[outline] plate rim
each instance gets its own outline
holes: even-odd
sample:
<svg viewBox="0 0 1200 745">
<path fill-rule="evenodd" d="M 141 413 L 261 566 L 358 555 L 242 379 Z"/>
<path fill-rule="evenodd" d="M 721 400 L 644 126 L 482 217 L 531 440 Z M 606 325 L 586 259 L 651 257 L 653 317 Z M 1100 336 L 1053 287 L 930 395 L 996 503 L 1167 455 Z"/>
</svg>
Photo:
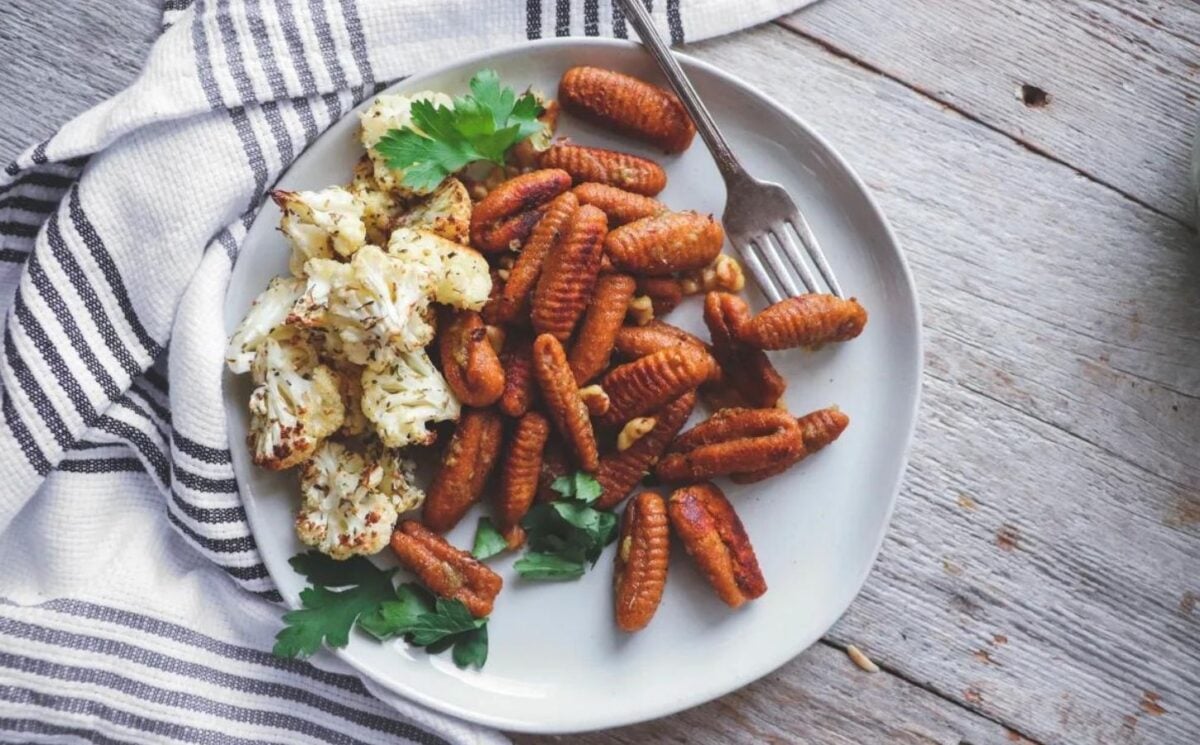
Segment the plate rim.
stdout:
<svg viewBox="0 0 1200 745">
<path fill-rule="evenodd" d="M 827 627 L 815 634 L 801 637 L 778 660 L 743 671 L 725 680 L 716 693 L 707 690 L 667 701 L 650 713 L 639 712 L 602 721 L 569 722 L 552 720 L 513 719 L 482 713 L 424 693 L 420 688 L 365 671 L 349 654 L 349 648 L 323 650 L 336 656 L 369 686 L 379 686 L 391 694 L 435 711 L 469 722 L 506 731 L 534 734 L 570 734 L 626 726 L 670 716 L 732 693 L 784 666 L 813 645 L 833 627 L 858 597 L 875 565 L 891 523 L 908 468 L 924 388 L 924 337 L 922 311 L 915 279 L 902 245 L 870 189 L 847 160 L 828 140 L 797 114 L 736 75 L 689 54 L 671 50 L 686 70 L 695 67 L 777 110 L 828 153 L 845 176 L 865 199 L 865 204 L 881 226 L 887 243 L 899 264 L 899 278 L 908 289 L 909 307 L 914 326 L 914 369 L 909 371 L 916 383 L 899 463 L 869 560 L 855 582 L 855 589 Z M 364 102 L 402 86 L 408 87 L 457 67 L 483 63 L 492 58 L 517 52 L 566 47 L 614 48 L 627 51 L 642 48 L 641 42 L 614 38 L 569 36 L 517 42 L 483 50 L 403 78 L 370 95 Z M 356 114 L 361 102 L 333 122 L 279 175 L 276 182 L 282 181 L 305 155 L 317 148 L 339 121 Z M 252 536 L 258 534 L 260 516 L 252 500 L 242 500 Z M 287 609 L 299 608 L 298 598 L 280 593 Z M 229 447 L 234 451 L 243 445 L 228 426 Z M 223 372 L 222 397 L 228 399 L 227 389 L 231 376 L 227 370 Z M 275 585 L 280 586 L 269 561 L 261 557 Z M 263 216 L 261 204 L 251 227 Z M 231 464 L 237 473 L 239 460 L 236 456 Z M 227 302 L 230 283 L 226 287 L 222 302 Z"/>
</svg>

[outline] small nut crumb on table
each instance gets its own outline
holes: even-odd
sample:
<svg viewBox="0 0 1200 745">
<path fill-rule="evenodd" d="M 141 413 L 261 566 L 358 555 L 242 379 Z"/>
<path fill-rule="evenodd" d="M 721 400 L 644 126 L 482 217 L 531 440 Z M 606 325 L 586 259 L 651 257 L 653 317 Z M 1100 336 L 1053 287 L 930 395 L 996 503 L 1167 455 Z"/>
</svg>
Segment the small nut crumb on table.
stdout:
<svg viewBox="0 0 1200 745">
<path fill-rule="evenodd" d="M 883 742 L 1191 743 L 1200 732 L 1200 609 L 1200 459 L 1195 455 L 1200 436 L 1200 267 L 1187 174 L 1200 90 L 1194 39 L 1200 8 L 1190 3 L 1102 4 L 1079 0 L 1028 0 L 1022 4 L 979 0 L 826 0 L 768 25 L 689 47 L 688 51 L 739 76 L 801 115 L 847 156 L 879 200 L 908 254 L 923 300 L 927 367 L 921 417 L 909 470 L 879 561 L 859 598 L 824 640 L 770 676 L 718 701 L 655 722 L 562 739 L 574 743 Z M 157 3 L 98 5 L 69 0 L 64 17 L 120 16 L 100 55 L 86 22 L 54 27 L 22 20 L 41 11 L 27 2 L 0 14 L 0 29 L 26 41 L 0 48 L 0 68 L 88 69 L 88 78 L 53 85 L 28 73 L 0 78 L 0 147 L 9 158 L 71 115 L 129 83 L 158 21 Z M 631 302 L 653 324 L 652 303 L 671 300 L 653 285 L 636 288 Z M 732 289 L 698 275 L 685 292 Z M 526 350 L 533 340 L 510 336 L 501 347 Z M 519 743 L 559 741 L 522 734 Z"/>
</svg>

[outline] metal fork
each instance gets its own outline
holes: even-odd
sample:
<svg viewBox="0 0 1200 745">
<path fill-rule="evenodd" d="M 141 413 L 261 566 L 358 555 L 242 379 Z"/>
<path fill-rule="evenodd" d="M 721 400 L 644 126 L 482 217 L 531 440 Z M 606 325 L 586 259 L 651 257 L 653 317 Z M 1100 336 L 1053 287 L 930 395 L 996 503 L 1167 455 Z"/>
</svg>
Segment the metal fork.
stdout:
<svg viewBox="0 0 1200 745">
<path fill-rule="evenodd" d="M 733 153 L 695 89 L 653 24 L 650 15 L 640 0 L 616 0 L 684 104 L 713 157 L 726 183 L 727 200 L 722 219 L 727 236 L 771 303 L 801 294 L 800 282 L 810 292 L 824 292 L 795 242 L 797 237 L 831 292 L 841 298 L 843 293 L 825 257 L 809 224 L 785 189 L 777 184 L 756 179 L 748 173 Z"/>
</svg>

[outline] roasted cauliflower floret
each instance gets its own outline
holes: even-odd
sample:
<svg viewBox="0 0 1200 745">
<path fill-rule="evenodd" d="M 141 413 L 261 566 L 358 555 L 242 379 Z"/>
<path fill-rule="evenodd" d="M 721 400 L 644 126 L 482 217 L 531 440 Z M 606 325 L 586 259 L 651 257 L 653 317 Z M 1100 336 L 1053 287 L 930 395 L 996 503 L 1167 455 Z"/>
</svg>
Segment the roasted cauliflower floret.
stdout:
<svg viewBox="0 0 1200 745">
<path fill-rule="evenodd" d="M 362 206 L 362 217 L 366 230 L 367 244 L 384 245 L 401 206 L 396 196 L 379 185 L 374 178 L 374 163 L 365 154 L 355 165 L 353 178 L 347 189 Z"/>
<path fill-rule="evenodd" d="M 362 411 L 372 423 L 381 441 L 388 447 L 431 444 L 437 435 L 426 426 L 430 423 L 457 419 L 460 412 L 460 405 L 440 373 L 434 366 L 424 349 L 408 351 L 391 348 L 376 351 L 362 376 Z"/>
<path fill-rule="evenodd" d="M 339 186 L 333 186 L 320 191 L 305 191 L 297 192 L 278 190 L 272 192 L 272 198 L 283 212 L 279 227 L 292 245 L 290 268 L 296 276 L 303 276 L 304 264 L 312 258 L 332 259 L 336 256 L 349 257 L 366 243 L 366 228 L 363 221 L 363 205 L 347 190 Z"/>
<path fill-rule="evenodd" d="M 480 311 L 486 302 L 491 291 L 492 283 L 488 265 L 483 256 L 474 250 L 448 240 L 428 231 L 408 228 L 397 228 L 392 234 L 388 244 L 388 254 L 408 262 L 416 262 L 428 267 L 433 275 L 433 299 L 440 303 L 463 309 Z"/>
<path fill-rule="evenodd" d="M 337 377 L 344 410 L 343 421 L 338 434 L 347 437 L 354 437 L 366 433 L 371 426 L 362 410 L 362 377 L 363 367 L 349 362 L 340 357 L 329 360 L 329 365 Z"/>
<path fill-rule="evenodd" d="M 305 264 L 306 290 L 293 307 L 288 322 L 302 326 L 323 328 L 339 337 L 335 343 L 349 361 L 355 364 L 365 364 L 372 349 L 391 345 L 405 350 L 423 347 L 432 340 L 434 332 L 430 302 L 434 287 L 434 272 L 425 264 L 392 256 L 375 246 L 368 245 L 359 250 L 349 264 L 326 259 L 313 259 Z"/>
<path fill-rule="evenodd" d="M 388 94 L 377 96 L 371 106 L 360 115 L 361 140 L 373 162 L 375 178 L 380 187 L 406 197 L 419 193 L 401 185 L 403 171 L 392 170 L 375 146 L 390 129 L 412 128 L 411 107 L 414 101 L 429 100 L 436 106 L 454 107 L 453 99 L 443 93 L 431 91 L 424 91 L 408 95 Z"/>
<path fill-rule="evenodd" d="M 277 277 L 272 279 L 267 288 L 258 296 L 230 339 L 226 352 L 226 363 L 231 371 L 238 374 L 249 372 L 258 349 L 272 331 L 285 322 L 295 302 L 302 294 L 305 284 L 303 280 L 293 277 Z"/>
<path fill-rule="evenodd" d="M 296 517 L 296 532 L 301 541 L 336 559 L 346 559 L 355 555 L 371 555 L 379 552 L 387 545 L 399 514 L 419 506 L 424 500 L 423 492 L 411 484 L 412 465 L 392 451 L 374 446 L 363 452 L 355 452 L 336 442 L 328 441 L 323 443 L 305 464 L 301 473 L 302 502 Z"/>
<path fill-rule="evenodd" d="M 429 197 L 398 216 L 392 227 L 403 227 L 426 230 L 448 240 L 465 245 L 469 243 L 469 233 L 472 210 L 472 202 L 466 187 L 459 179 L 451 177 L 445 180 Z"/>
<path fill-rule="evenodd" d="M 319 363 L 316 352 L 303 331 L 284 326 L 276 329 L 258 347 L 251 369 L 252 377 L 256 385 L 249 402 L 251 416 L 249 442 L 255 464 L 271 470 L 286 469 L 308 458 L 324 438 L 334 433 L 343 423 L 344 411 L 337 378 L 331 369 Z"/>
</svg>

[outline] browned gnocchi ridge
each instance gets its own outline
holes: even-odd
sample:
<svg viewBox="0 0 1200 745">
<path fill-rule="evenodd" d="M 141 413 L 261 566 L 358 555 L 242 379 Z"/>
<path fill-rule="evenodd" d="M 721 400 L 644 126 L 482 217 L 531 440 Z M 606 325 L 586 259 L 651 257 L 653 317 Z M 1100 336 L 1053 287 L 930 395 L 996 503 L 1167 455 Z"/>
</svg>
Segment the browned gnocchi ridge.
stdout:
<svg viewBox="0 0 1200 745">
<path fill-rule="evenodd" d="M 515 534 L 520 522 L 532 504 L 538 490 L 544 450 L 550 433 L 550 422 L 538 412 L 530 411 L 517 421 L 509 438 L 508 450 L 502 468 L 496 511 L 497 526 L 506 536 Z"/>
<path fill-rule="evenodd" d="M 636 359 L 678 344 L 690 344 L 700 348 L 707 348 L 706 344 L 698 337 L 669 323 L 656 319 L 643 326 L 625 326 L 620 329 L 614 341 L 614 350 L 626 360 Z"/>
<path fill-rule="evenodd" d="M 636 496 L 626 508 L 622 517 L 615 558 L 614 589 L 614 608 L 617 626 L 628 633 L 646 628 L 654 615 L 661 600 L 668 572 L 670 531 L 666 505 L 661 495 L 647 491 Z"/>
<path fill-rule="evenodd" d="M 783 409 L 758 409 L 730 408 L 718 411 L 709 418 L 678 437 L 657 465 L 656 474 L 663 481 L 680 482 L 697 481 L 738 472 L 758 471 L 795 458 L 805 450 L 798 422 Z"/>
<path fill-rule="evenodd" d="M 738 608 L 748 600 L 763 596 L 767 588 L 753 549 L 742 523 L 731 505 L 719 488 L 708 481 L 681 488 L 672 494 L 668 507 L 672 527 L 687 551 L 722 601 L 734 608 Z"/>
<path fill-rule="evenodd" d="M 610 232 L 605 241 L 605 251 L 616 269 L 638 275 L 667 276 L 677 272 L 700 269 L 712 263 L 720 253 L 725 236 L 722 226 L 710 215 L 705 215 L 692 211 L 663 213 L 640 219 L 617 228 Z"/>
<path fill-rule="evenodd" d="M 498 403 L 499 410 L 510 417 L 519 417 L 525 414 L 533 404 L 537 395 L 537 383 L 533 372 L 532 349 L 532 339 L 525 333 L 515 331 L 508 334 L 500 359 L 505 373 L 504 388 Z"/>
<path fill-rule="evenodd" d="M 861 333 L 867 321 L 867 312 L 855 298 L 843 299 L 833 295 L 813 293 L 787 298 L 768 307 L 740 326 L 737 333 L 740 340 L 758 349 L 775 350 L 798 347 L 811 347 L 831 342 L 847 341 L 856 337 Z"/>
<path fill-rule="evenodd" d="M 473 616 L 481 618 L 490 615 L 496 597 L 502 589 L 503 581 L 501 577 L 468 553 L 457 549 L 440 536 L 413 520 L 403 520 L 392 534 L 390 545 L 402 566 L 417 576 L 425 586 L 441 597 L 461 601 Z"/>
<path fill-rule="evenodd" d="M 667 175 L 660 165 L 650 160 L 622 152 L 559 142 L 542 153 L 539 163 L 542 168 L 557 168 L 568 172 L 576 184 L 588 182 L 602 183 L 647 196 L 656 196 L 667 184 Z"/>
<path fill-rule="evenodd" d="M 528 314 L 530 298 L 541 274 L 547 255 L 569 229 L 580 202 L 572 192 L 564 192 L 549 203 L 547 210 L 529 236 L 510 270 L 508 278 L 485 310 L 485 318 L 490 323 L 500 324 L 517 322 Z"/>
<path fill-rule="evenodd" d="M 564 171 L 555 169 L 543 169 L 523 174 L 503 182 L 489 192 L 473 209 L 470 228 L 471 245 L 478 250 L 492 253 L 515 249 L 525 240 L 544 214 L 549 201 L 571 187 L 571 175 Z"/>
<path fill-rule="evenodd" d="M 633 295 L 636 283 L 631 277 L 621 274 L 608 274 L 600 277 L 596 284 L 595 291 L 569 356 L 569 362 L 577 383 L 581 386 L 602 372 L 608 366 L 615 339 L 625 319 L 628 304 Z"/>
<path fill-rule="evenodd" d="M 705 350 L 689 345 L 681 345 L 667 348 L 613 368 L 602 379 L 601 386 L 609 396 L 610 408 L 597 420 L 604 426 L 622 425 L 630 419 L 647 413 L 696 388 L 708 379 L 712 373 L 714 364 L 712 357 Z"/>
<path fill-rule="evenodd" d="M 549 334 L 541 334 L 535 339 L 533 347 L 533 365 L 547 413 L 571 449 L 580 468 L 588 473 L 595 473 L 599 466 L 598 448 L 586 405 L 581 398 L 561 344 L 555 337 Z"/>
<path fill-rule="evenodd" d="M 624 500 L 650 470 L 682 428 L 693 411 L 696 401 L 696 393 L 688 392 L 653 412 L 656 423 L 652 430 L 623 451 L 614 450 L 605 454 L 601 459 L 596 478 L 601 487 L 601 495 L 595 505 L 600 509 L 611 509 Z"/>
<path fill-rule="evenodd" d="M 839 437 L 849 424 L 849 417 L 835 406 L 814 411 L 801 417 L 797 421 L 800 429 L 804 447 L 797 456 L 760 470 L 744 472 L 735 472 L 730 475 L 732 482 L 740 484 L 755 483 L 782 473 L 809 455 L 827 446 Z"/>
<path fill-rule="evenodd" d="M 464 310 L 446 318 L 449 322 L 443 324 L 438 338 L 439 353 L 443 374 L 449 387 L 463 404 L 474 407 L 488 406 L 500 399 L 505 387 L 505 377 L 503 368 L 495 350 L 487 338 L 487 331 L 479 313 Z"/>
<path fill-rule="evenodd" d="M 443 533 L 453 528 L 480 497 L 500 451 L 502 443 L 502 423 L 498 414 L 490 409 L 465 409 L 443 456 L 442 462 L 427 492 L 422 516 L 424 524 L 433 531 Z"/>
<path fill-rule="evenodd" d="M 598 275 L 603 242 L 607 229 L 606 219 L 603 213 L 595 207 L 581 206 L 575 213 L 567 230 L 548 252 L 532 298 L 531 321 L 536 334 L 549 333 L 563 343 L 568 339 L 591 299 Z"/>
<path fill-rule="evenodd" d="M 583 183 L 573 188 L 573 192 L 582 204 L 590 204 L 602 210 L 607 216 L 610 227 L 616 227 L 646 217 L 652 216 L 667 211 L 667 206 L 653 198 L 621 189 L 617 187 L 599 183 Z"/>
<path fill-rule="evenodd" d="M 734 391 L 745 406 L 753 408 L 769 408 L 776 406 L 786 389 L 786 380 L 780 375 L 764 352 L 739 341 L 736 331 L 747 323 L 750 317 L 749 307 L 741 298 L 727 293 L 711 292 L 706 295 L 703 315 L 712 343 L 711 350 L 723 372 L 723 384 Z"/>
<path fill-rule="evenodd" d="M 670 91 L 631 76 L 610 70 L 587 66 L 578 66 L 566 70 L 560 81 L 558 95 L 560 102 L 567 111 L 607 126 L 620 133 L 643 140 L 662 149 L 668 153 L 678 153 L 688 149 L 697 131 L 681 101 Z"/>
</svg>

